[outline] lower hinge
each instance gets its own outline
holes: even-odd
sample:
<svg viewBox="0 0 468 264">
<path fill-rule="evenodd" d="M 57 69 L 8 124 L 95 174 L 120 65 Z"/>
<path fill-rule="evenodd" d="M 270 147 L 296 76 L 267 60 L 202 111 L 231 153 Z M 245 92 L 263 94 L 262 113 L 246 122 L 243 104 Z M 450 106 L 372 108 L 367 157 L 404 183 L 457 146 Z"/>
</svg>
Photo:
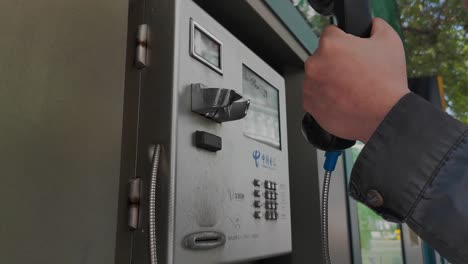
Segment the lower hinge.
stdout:
<svg viewBox="0 0 468 264">
<path fill-rule="evenodd" d="M 141 179 L 139 178 L 134 178 L 129 181 L 128 197 L 129 204 L 128 221 L 128 225 L 130 229 L 131 230 L 135 230 L 138 228 L 139 216 L 140 201 L 141 187 Z"/>
</svg>

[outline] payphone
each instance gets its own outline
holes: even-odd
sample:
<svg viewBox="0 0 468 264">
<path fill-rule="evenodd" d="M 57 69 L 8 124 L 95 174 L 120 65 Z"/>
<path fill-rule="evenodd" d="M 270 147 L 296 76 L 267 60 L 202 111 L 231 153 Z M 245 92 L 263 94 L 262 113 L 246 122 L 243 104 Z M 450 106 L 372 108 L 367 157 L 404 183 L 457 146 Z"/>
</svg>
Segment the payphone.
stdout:
<svg viewBox="0 0 468 264">
<path fill-rule="evenodd" d="M 141 156 L 139 173 L 141 188 L 139 208 L 130 211 L 130 222 L 134 229 L 132 263 L 139 263 L 229 263 L 268 257 L 291 252 L 291 232 L 289 194 L 288 154 L 284 79 L 192 1 L 160 1 L 159 13 L 172 14 L 173 24 L 166 25 L 151 22 L 148 26 L 152 36 L 149 42 L 150 65 L 143 80 L 141 107 L 139 151 Z M 171 44 L 163 44 L 162 36 L 175 43 L 169 50 L 163 50 Z"/>
</svg>

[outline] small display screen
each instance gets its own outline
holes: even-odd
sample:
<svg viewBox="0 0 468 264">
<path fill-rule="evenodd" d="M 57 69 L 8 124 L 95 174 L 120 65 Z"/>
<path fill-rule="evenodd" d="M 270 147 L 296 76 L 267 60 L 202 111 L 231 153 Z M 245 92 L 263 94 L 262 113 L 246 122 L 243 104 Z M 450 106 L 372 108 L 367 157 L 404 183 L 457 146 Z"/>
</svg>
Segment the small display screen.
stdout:
<svg viewBox="0 0 468 264">
<path fill-rule="evenodd" d="M 217 68 L 221 69 L 221 44 L 219 43 L 204 32 L 199 28 L 195 25 L 193 36 L 193 52 L 204 60 L 208 63 Z"/>
<path fill-rule="evenodd" d="M 243 68 L 243 89 L 244 97 L 250 99 L 251 103 L 245 120 L 244 135 L 268 145 L 280 149 L 281 149 L 279 107 L 279 91 L 250 69 L 244 65 Z"/>
</svg>

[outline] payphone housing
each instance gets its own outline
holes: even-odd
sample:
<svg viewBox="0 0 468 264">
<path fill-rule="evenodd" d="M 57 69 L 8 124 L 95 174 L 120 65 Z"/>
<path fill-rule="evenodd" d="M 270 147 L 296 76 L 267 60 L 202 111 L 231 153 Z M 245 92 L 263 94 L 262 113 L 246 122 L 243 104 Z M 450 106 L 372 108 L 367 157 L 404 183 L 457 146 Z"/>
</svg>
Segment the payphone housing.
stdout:
<svg viewBox="0 0 468 264">
<path fill-rule="evenodd" d="M 156 228 L 158 256 L 159 263 L 228 263 L 262 258 L 291 252 L 291 231 L 289 195 L 288 154 L 284 79 L 193 2 L 186 1 L 159 1 L 150 15 L 150 66 L 143 75 L 141 98 L 139 144 L 139 173 L 142 180 L 142 201 L 139 212 L 139 223 L 134 238 L 132 263 L 147 263 L 149 259 L 149 204 L 146 200 L 149 194 L 151 159 L 147 158 L 156 144 L 161 147 L 156 195 Z M 167 25 L 168 18 L 172 16 L 173 24 Z"/>
</svg>

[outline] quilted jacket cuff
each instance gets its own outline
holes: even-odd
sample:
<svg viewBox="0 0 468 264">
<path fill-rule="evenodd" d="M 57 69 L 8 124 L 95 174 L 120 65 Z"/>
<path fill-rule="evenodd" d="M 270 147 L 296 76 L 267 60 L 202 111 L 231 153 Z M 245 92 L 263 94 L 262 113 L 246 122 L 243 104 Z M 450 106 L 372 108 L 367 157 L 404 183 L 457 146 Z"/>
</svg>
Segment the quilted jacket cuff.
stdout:
<svg viewBox="0 0 468 264">
<path fill-rule="evenodd" d="M 403 222 L 410 216 L 421 197 L 426 187 L 437 174 L 448 153 L 462 136 L 465 128 L 461 123 L 413 93 L 408 93 L 390 111 L 363 149 L 353 168 L 350 184 L 350 194 L 357 200 L 366 204 L 380 215 L 387 220 L 395 222 Z"/>
</svg>

